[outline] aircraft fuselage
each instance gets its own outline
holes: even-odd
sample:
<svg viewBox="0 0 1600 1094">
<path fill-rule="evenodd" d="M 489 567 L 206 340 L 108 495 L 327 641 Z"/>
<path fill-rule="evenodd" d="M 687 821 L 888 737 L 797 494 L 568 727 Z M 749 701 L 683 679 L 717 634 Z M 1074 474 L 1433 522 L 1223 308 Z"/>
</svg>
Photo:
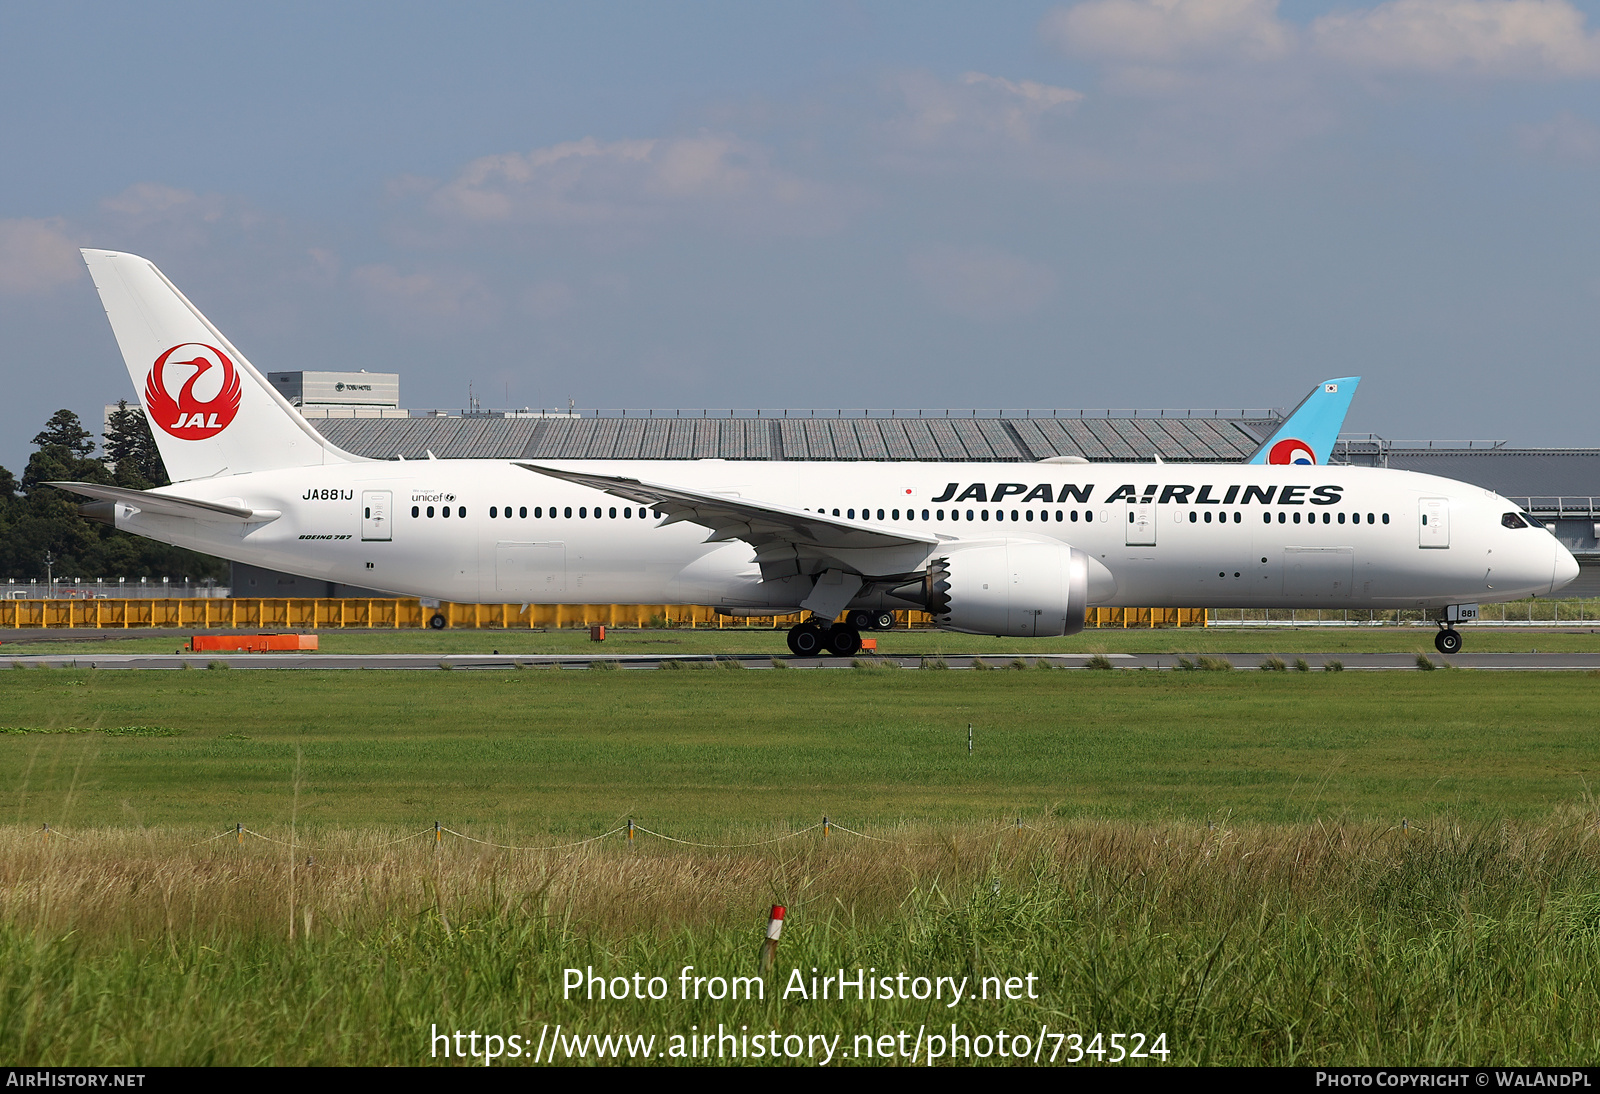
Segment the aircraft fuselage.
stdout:
<svg viewBox="0 0 1600 1094">
<path fill-rule="evenodd" d="M 1576 574 L 1576 563 L 1553 537 L 1536 526 L 1508 527 L 1518 507 L 1489 490 L 1433 476 L 1376 468 L 1178 463 L 1009 464 L 704 461 L 540 461 L 544 466 L 636 478 L 834 515 L 875 527 L 937 535 L 927 559 L 969 544 L 1013 540 L 1070 544 L 1096 563 L 1090 584 L 1092 606 L 1413 608 L 1544 596 Z M 742 610 L 793 608 L 793 594 L 763 584 L 749 544 L 706 540 L 706 529 L 690 523 L 667 524 L 633 502 L 499 460 L 424 460 L 350 463 L 259 472 L 182 483 L 173 494 L 282 513 L 274 519 L 244 524 L 157 515 L 117 505 L 115 524 L 130 532 L 252 565 L 395 593 L 459 602 L 708 604 Z"/>
</svg>

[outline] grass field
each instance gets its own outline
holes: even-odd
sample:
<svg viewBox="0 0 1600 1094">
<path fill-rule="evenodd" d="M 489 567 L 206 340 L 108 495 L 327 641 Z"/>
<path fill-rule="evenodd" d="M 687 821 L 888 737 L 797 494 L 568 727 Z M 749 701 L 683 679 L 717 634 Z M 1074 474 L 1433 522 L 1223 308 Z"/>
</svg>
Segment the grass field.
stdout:
<svg viewBox="0 0 1600 1094">
<path fill-rule="evenodd" d="M 882 670 L 820 673 L 701 671 L 430 673 L 4 671 L 1 675 L 0 828 L 0 1058 L 19 1064 L 430 1063 L 430 1026 L 536 1038 L 548 1023 L 574 1033 L 679 1035 L 721 1024 L 813 1037 L 933 1030 L 1166 1034 L 1171 1063 L 1591 1063 L 1600 1047 L 1600 808 L 1600 743 L 1590 729 L 1600 678 L 1574 673 L 1324 674 Z M 561 997 L 564 968 L 674 977 L 683 964 L 726 976 L 751 974 L 767 905 L 790 906 L 773 994 L 794 970 L 869 967 L 918 975 L 1038 976 L 1041 997 L 947 1007 L 926 1001 L 586 1003 Z M 505 851 L 449 834 L 434 848 L 432 822 L 491 843 L 544 846 L 607 832 L 631 818 L 652 831 L 708 844 L 775 843 L 722 850 L 619 835 L 563 851 Z M 823 815 L 876 839 L 814 828 Z M 259 836 L 213 838 L 239 822 Z"/>
<path fill-rule="evenodd" d="M 982 637 L 930 630 L 874 633 L 882 654 L 909 656 L 1004 655 L 1066 652 L 1192 653 L 1296 653 L 1407 652 L 1432 649 L 1434 627 L 1371 627 L 1091 629 L 1071 638 L 1039 639 Z M 784 632 L 750 628 L 611 630 L 603 643 L 592 643 L 584 630 L 319 631 L 320 653 L 342 653 L 533 654 L 573 654 L 606 653 L 788 656 Z M 66 632 L 26 631 L 0 645 L 0 666 L 8 654 L 22 656 L 174 652 L 187 644 L 188 631 L 155 637 L 76 639 Z M 1600 627 L 1592 628 L 1499 628 L 1472 626 L 1464 630 L 1469 652 L 1567 652 L 1600 650 Z"/>
<path fill-rule="evenodd" d="M 1467 671 L 1405 674 L 1152 673 L 1069 670 L 976 673 L 878 669 L 836 673 L 705 670 L 685 672 L 522 671 L 426 674 L 279 672 L 112 673 L 62 669 L 0 672 L 0 704 L 6 724 L 24 731 L 166 726 L 180 737 L 44 732 L 0 733 L 0 767 L 9 773 L 0 812 L 25 825 L 287 825 L 296 763 L 300 763 L 299 823 L 351 827 L 445 823 L 516 840 L 528 833 L 591 834 L 628 818 L 683 836 L 811 822 L 826 814 L 853 825 L 1034 816 L 1261 821 L 1533 818 L 1583 798 L 1600 780 L 1600 738 L 1590 731 L 1600 679 L 1582 674 L 1519 674 L 1513 679 Z"/>
<path fill-rule="evenodd" d="M 982 1063 L 961 1051 L 993 1054 L 1001 1031 L 1042 1049 L 1041 1062 L 1115 1062 L 1113 1033 L 1168 1050 L 1171 1064 L 1589 1064 L 1600 1050 L 1600 896 L 1593 815 L 1565 812 L 1536 825 L 1442 826 L 1427 832 L 1360 825 L 1196 827 L 1089 822 L 1002 833 L 961 826 L 886 830 L 890 843 L 805 839 L 749 850 L 583 848 L 566 853 L 506 854 L 469 846 L 381 845 L 392 833 L 324 839 L 307 866 L 301 849 L 226 841 L 196 847 L 174 836 L 123 830 L 47 845 L 19 831 L 0 834 L 0 1056 L 15 1065 L 378 1064 L 472 1063 L 430 1055 L 434 1030 L 492 1033 L 520 1053 L 559 1023 L 567 1038 L 557 1062 L 594 1062 L 598 1044 L 573 1057 L 573 1038 L 648 1035 L 656 1062 L 695 1031 L 771 1032 L 802 1058 L 839 1064 L 927 1062 L 936 1035 L 947 1062 Z M 784 997 L 796 976 L 865 968 L 877 974 L 952 978 L 1031 986 L 1037 998 L 942 1000 Z M 681 999 L 681 968 L 706 977 L 753 976 L 768 903 L 790 909 L 776 965 L 759 1000 Z M 613 977 L 661 977 L 662 1002 L 566 998 L 567 968 Z"/>
</svg>

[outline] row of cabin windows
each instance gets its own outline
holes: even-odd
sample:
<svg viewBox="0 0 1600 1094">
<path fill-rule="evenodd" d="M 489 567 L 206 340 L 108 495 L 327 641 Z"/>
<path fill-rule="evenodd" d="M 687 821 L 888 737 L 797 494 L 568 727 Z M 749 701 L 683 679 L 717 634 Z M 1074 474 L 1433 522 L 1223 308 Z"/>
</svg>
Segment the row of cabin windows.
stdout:
<svg viewBox="0 0 1600 1094">
<path fill-rule="evenodd" d="M 1340 512 L 1336 514 L 1325 511 L 1320 514 L 1322 524 L 1326 525 L 1336 523 L 1342 525 L 1349 523 L 1358 525 L 1362 523 L 1362 514 Z M 1302 521 L 1302 513 L 1298 511 L 1291 514 L 1281 510 L 1276 515 L 1277 524 L 1300 523 L 1318 524 L 1318 514 L 1314 512 L 1307 514 Z M 1195 510 L 1189 510 L 1187 518 L 1189 523 L 1213 523 L 1213 513 L 1208 510 L 1202 514 Z M 1367 524 L 1378 524 L 1378 514 L 1366 513 L 1365 520 Z M 1263 524 L 1272 524 L 1274 519 L 1272 512 L 1263 512 Z M 1228 523 L 1228 514 L 1218 512 L 1215 519 L 1217 523 Z M 1242 514 L 1234 511 L 1231 521 L 1236 524 L 1241 522 Z M 1380 516 L 1383 524 L 1390 524 L 1390 515 L 1385 513 Z M 1181 510 L 1174 514 L 1177 519 L 1182 520 Z M 1134 519 L 1130 513 L 1130 523 Z"/>
<path fill-rule="evenodd" d="M 953 509 L 948 511 L 948 520 L 988 521 L 992 518 L 989 510 L 964 510 Z M 1093 522 L 1094 514 L 1092 510 L 1072 511 L 1055 510 L 1054 517 L 1055 522 Z M 851 508 L 845 509 L 820 507 L 814 511 L 824 515 L 843 516 L 849 519 L 856 519 L 857 509 Z M 924 521 L 934 520 L 943 521 L 947 519 L 947 511 L 943 509 L 934 510 L 922 509 L 920 519 Z M 887 510 L 877 508 L 875 520 L 902 520 L 902 511 L 898 509 Z M 1012 510 L 1009 517 L 1013 521 L 1036 521 L 1035 510 Z M 906 509 L 903 520 L 912 521 L 919 519 L 917 509 Z M 861 508 L 861 520 L 873 520 L 873 509 Z M 1037 518 L 1038 522 L 1050 522 L 1050 511 L 1039 511 Z M 1006 511 L 996 510 L 992 519 L 999 521 L 1006 521 Z"/>
<path fill-rule="evenodd" d="M 1321 515 L 1321 524 L 1334 524 L 1335 514 L 1324 511 Z M 1350 523 L 1358 524 L 1362 523 L 1362 514 L 1353 512 L 1350 516 Z M 1288 515 L 1280 510 L 1277 514 L 1277 524 L 1288 523 Z M 1366 524 L 1377 524 L 1377 515 L 1369 512 L 1366 516 Z M 1317 523 L 1317 513 L 1310 513 L 1306 518 L 1305 523 Z M 1346 514 L 1342 512 L 1336 514 L 1338 524 L 1346 524 Z M 1292 522 L 1296 524 L 1302 523 L 1302 516 L 1300 512 L 1294 512 Z M 1381 522 L 1386 525 L 1390 523 L 1390 515 L 1384 512 L 1381 516 Z M 1264 523 L 1272 523 L 1272 513 L 1263 513 Z M 1190 521 L 1194 521 L 1194 512 L 1190 513 Z"/>
<path fill-rule="evenodd" d="M 1229 523 L 1229 514 L 1220 511 L 1214 515 L 1209 509 L 1203 513 L 1192 509 L 1187 514 L 1188 523 L 1214 523 Z M 1347 514 L 1343 512 L 1336 513 L 1321 512 L 1321 524 L 1362 524 L 1362 513 Z M 1277 523 L 1290 523 L 1290 514 L 1280 510 L 1277 514 Z M 1318 514 L 1313 512 L 1306 516 L 1304 523 L 1316 524 Z M 1366 516 L 1366 524 L 1377 524 L 1377 515 L 1369 512 Z M 1302 524 L 1302 515 L 1299 511 L 1292 513 L 1292 523 Z M 1263 512 L 1263 524 L 1273 523 L 1273 513 Z M 1242 523 L 1242 512 L 1233 512 L 1232 523 Z M 1177 521 L 1183 520 L 1182 509 L 1174 513 Z M 1388 524 L 1390 519 L 1388 514 L 1382 514 L 1382 523 Z M 1133 522 L 1133 514 L 1128 519 Z"/>
<path fill-rule="evenodd" d="M 619 518 L 618 507 L 592 507 L 582 506 L 577 508 L 577 517 L 583 519 Z M 531 516 L 536 519 L 565 517 L 572 518 L 575 510 L 570 506 L 560 510 L 554 506 L 548 507 L 548 515 L 544 506 L 532 507 Z M 508 519 L 514 516 L 513 506 L 490 506 L 488 515 L 493 519 Z M 641 506 L 636 512 L 632 506 L 620 509 L 622 519 L 646 519 L 652 514 Z M 434 506 L 421 507 L 413 505 L 410 512 L 413 518 L 424 516 L 431 518 L 436 515 Z M 516 507 L 515 516 L 526 519 L 530 516 L 530 509 L 526 506 Z M 446 518 L 451 516 L 450 506 L 440 507 L 439 515 Z M 465 507 L 458 507 L 455 515 L 464 519 L 467 511 Z"/>
<path fill-rule="evenodd" d="M 1056 522 L 1094 522 L 1094 512 L 1089 510 L 1056 510 L 1053 517 Z M 1226 513 L 1190 510 L 1187 515 L 1189 523 L 1226 523 L 1230 517 Z M 1320 518 L 1322 524 L 1362 524 L 1362 513 L 1323 513 Z M 1036 521 L 1035 511 L 1012 509 L 1008 518 L 1012 521 Z M 856 509 L 818 508 L 817 512 L 855 519 Z M 991 520 L 990 510 L 965 510 L 965 520 Z M 922 510 L 920 519 L 944 521 L 947 517 L 946 510 Z M 1292 523 L 1316 523 L 1317 514 L 1313 513 L 1304 518 L 1299 511 L 1292 513 Z M 953 509 L 948 512 L 948 519 L 956 521 L 963 519 L 963 511 Z M 1280 510 L 1277 514 L 1277 523 L 1289 523 L 1291 514 Z M 860 511 L 862 520 L 873 520 L 873 509 L 864 508 Z M 1038 511 L 1037 521 L 1050 522 L 1050 511 Z M 902 510 L 888 510 L 888 519 L 900 521 Z M 908 509 L 903 512 L 906 520 L 917 520 L 917 510 Z M 999 521 L 1007 520 L 1006 511 L 996 510 L 992 519 Z M 1378 523 L 1378 514 L 1367 513 L 1366 524 Z M 1232 512 L 1232 523 L 1242 523 L 1242 512 Z M 1273 513 L 1266 511 L 1263 515 L 1264 524 L 1273 522 Z M 886 520 L 886 511 L 878 508 L 875 519 Z M 1389 513 L 1381 516 L 1382 524 L 1390 523 Z M 1130 523 L 1135 518 L 1129 513 Z"/>
<path fill-rule="evenodd" d="M 1090 510 L 1055 510 L 1055 522 L 1093 522 L 1095 514 Z M 645 508 L 622 507 L 620 519 L 647 519 L 652 513 Z M 592 519 L 618 519 L 619 508 L 594 506 L 592 510 Z M 508 519 L 513 517 L 513 506 L 490 506 L 489 516 L 494 519 Z M 1321 524 L 1347 524 L 1347 513 L 1334 513 L 1321 513 Z M 573 518 L 573 506 L 559 509 L 551 505 L 548 509 L 548 519 Z M 1035 510 L 1010 510 L 1010 520 L 1035 522 Z M 921 520 L 946 520 L 946 509 L 921 510 Z M 434 518 L 437 510 L 431 505 L 424 507 L 413 505 L 411 516 Z M 967 510 L 965 520 L 990 521 L 990 510 Z M 590 507 L 581 506 L 576 509 L 578 519 L 590 519 Z M 533 519 L 545 519 L 545 507 L 535 506 L 531 511 Z M 1291 514 L 1280 510 L 1277 514 L 1277 524 L 1289 523 Z M 516 516 L 525 520 L 531 514 L 528 506 L 516 508 Z M 1189 523 L 1199 523 L 1203 514 L 1191 509 L 1188 514 Z M 954 522 L 963 519 L 961 510 L 951 509 L 948 518 Z M 445 519 L 451 516 L 451 506 L 441 506 L 437 514 Z M 1348 514 L 1349 523 L 1362 523 L 1362 513 Z M 917 510 L 907 508 L 904 520 L 917 520 Z M 892 509 L 887 519 L 901 520 L 901 509 Z M 1006 518 L 1005 510 L 996 510 L 993 519 L 1003 522 Z M 1377 524 L 1377 514 L 1366 513 L 1366 524 Z M 873 520 L 871 509 L 862 508 L 862 520 Z M 1215 513 L 1216 523 L 1227 523 L 1228 514 Z M 1302 524 L 1302 513 L 1297 511 L 1292 514 L 1292 523 Z M 1039 511 L 1038 521 L 1049 522 L 1049 511 Z M 1213 523 L 1213 511 L 1203 512 L 1204 523 Z M 1263 522 L 1269 524 L 1274 520 L 1272 512 L 1263 512 Z M 463 506 L 456 509 L 457 518 L 465 518 L 468 510 Z M 855 519 L 856 509 L 851 508 L 844 511 L 846 519 Z M 1232 523 L 1242 523 L 1242 512 L 1233 512 Z M 1310 513 L 1305 523 L 1316 523 L 1317 513 Z M 1385 512 L 1381 517 L 1383 525 L 1390 523 L 1390 515 Z M 885 520 L 885 510 L 877 509 L 877 520 Z M 836 508 L 831 510 L 832 516 L 841 516 L 841 511 Z M 820 507 L 819 512 L 826 514 L 830 510 Z"/>
</svg>

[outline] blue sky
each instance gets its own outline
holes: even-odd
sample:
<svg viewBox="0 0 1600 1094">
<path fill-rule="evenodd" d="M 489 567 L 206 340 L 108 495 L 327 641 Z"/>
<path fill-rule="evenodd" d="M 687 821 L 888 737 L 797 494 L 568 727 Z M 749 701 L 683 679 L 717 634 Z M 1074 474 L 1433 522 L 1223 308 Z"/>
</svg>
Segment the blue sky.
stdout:
<svg viewBox="0 0 1600 1094">
<path fill-rule="evenodd" d="M 0 403 L 0 462 L 19 471 L 31 437 L 60 405 L 97 418 L 101 403 L 134 395 L 75 247 L 125 248 L 152 258 L 262 370 L 347 367 L 400 372 L 405 406 L 461 408 L 470 381 L 489 405 L 677 407 L 1215 407 L 1290 405 L 1324 376 L 1364 375 L 1348 426 L 1396 437 L 1508 438 L 1518 444 L 1592 445 L 1600 335 L 1600 11 L 1564 0 L 1402 0 L 1356 5 L 1260 0 L 1089 0 L 1080 4 L 920 4 L 0 5 L 0 360 L 9 397 Z"/>
</svg>

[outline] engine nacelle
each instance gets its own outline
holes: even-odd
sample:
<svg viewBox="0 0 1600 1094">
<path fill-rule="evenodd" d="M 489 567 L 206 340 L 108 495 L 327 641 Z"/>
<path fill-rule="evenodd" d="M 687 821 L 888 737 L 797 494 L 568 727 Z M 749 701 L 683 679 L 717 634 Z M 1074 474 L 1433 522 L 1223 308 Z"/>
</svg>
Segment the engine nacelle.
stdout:
<svg viewBox="0 0 1600 1094">
<path fill-rule="evenodd" d="M 1090 560 L 1084 552 L 1064 544 L 1010 539 L 1000 543 L 958 548 L 931 562 L 922 585 L 923 600 L 936 625 L 944 629 L 984 635 L 1031 637 L 1072 635 L 1082 631 L 1089 599 Z"/>
</svg>

